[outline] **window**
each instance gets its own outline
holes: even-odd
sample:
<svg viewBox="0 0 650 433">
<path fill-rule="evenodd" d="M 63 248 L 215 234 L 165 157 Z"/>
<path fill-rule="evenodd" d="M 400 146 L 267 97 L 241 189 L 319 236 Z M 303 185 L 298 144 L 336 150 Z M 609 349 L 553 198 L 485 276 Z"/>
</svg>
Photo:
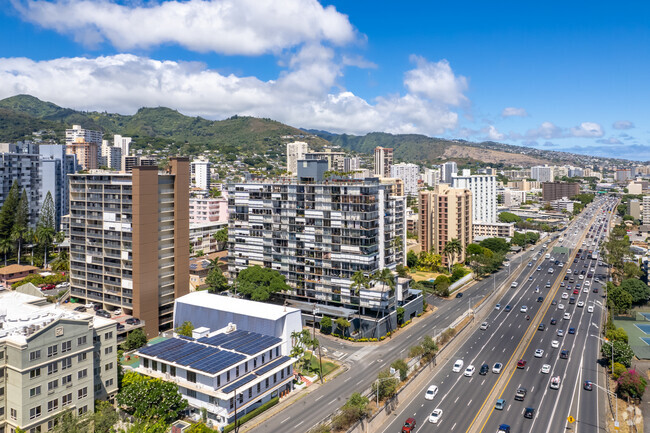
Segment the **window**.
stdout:
<svg viewBox="0 0 650 433">
<path fill-rule="evenodd" d="M 174 366 L 170 366 L 170 375 L 172 376 L 176 376 L 176 367 Z"/>
<path fill-rule="evenodd" d="M 30 419 L 34 419 L 41 416 L 41 406 L 37 406 L 35 407 L 30 409 Z"/>
<path fill-rule="evenodd" d="M 252 398 L 252 387 L 248 389 L 248 397 L 249 399 Z"/>
<path fill-rule="evenodd" d="M 238 376 L 239 378 L 239 366 L 236 366 L 235 373 L 237 378 Z"/>
<path fill-rule="evenodd" d="M 256 357 L 253 361 L 253 368 L 255 369 L 257 366 L 257 359 Z"/>
<path fill-rule="evenodd" d="M 261 361 L 263 365 L 265 362 L 265 356 L 263 353 L 262 357 L 262 361 Z"/>
<path fill-rule="evenodd" d="M 54 374 L 58 372 L 58 362 L 55 362 L 48 364 L 48 375 Z"/>
<path fill-rule="evenodd" d="M 77 342 L 78 346 L 86 345 L 87 341 L 87 337 L 85 336 L 81 336 L 83 337 L 78 337 Z"/>
<path fill-rule="evenodd" d="M 191 371 L 187 371 L 187 381 L 191 382 L 196 383 L 196 373 Z"/>
<path fill-rule="evenodd" d="M 149 360 L 146 358 L 143 359 L 143 364 L 145 368 L 149 368 Z"/>
<path fill-rule="evenodd" d="M 152 370 L 158 370 L 158 365 L 157 361 L 153 361 L 152 359 Z"/>
<path fill-rule="evenodd" d="M 41 354 L 40 350 L 31 351 L 29 357 L 30 361 L 34 361 L 40 359 L 41 355 Z"/>
<path fill-rule="evenodd" d="M 280 346 L 276 347 L 276 357 L 279 356 L 279 347 Z"/>
<path fill-rule="evenodd" d="M 40 368 L 36 368 L 31 370 L 30 371 L 30 379 L 34 379 L 35 378 L 40 377 L 41 371 L 41 369 Z"/>
<path fill-rule="evenodd" d="M 245 373 L 248 373 L 248 362 L 245 362 L 244 365 L 245 369 Z"/>
<path fill-rule="evenodd" d="M 100 383 L 96 383 L 94 386 L 94 393 L 96 394 L 100 392 L 102 387 L 102 384 Z"/>
<path fill-rule="evenodd" d="M 269 359 L 271 360 L 273 356 L 273 351 L 271 350 L 273 349 L 269 350 Z"/>
<path fill-rule="evenodd" d="M 113 332 L 109 332 L 105 333 L 105 340 L 112 339 L 113 337 Z"/>
<path fill-rule="evenodd" d="M 221 380 L 220 376 L 221 375 L 217 376 L 217 388 L 220 388 L 221 386 Z"/>
<path fill-rule="evenodd" d="M 197 394 L 195 390 L 189 389 L 187 389 L 187 396 L 191 398 L 196 398 Z"/>
<path fill-rule="evenodd" d="M 53 380 L 48 383 L 48 391 L 54 391 L 57 387 L 58 389 L 58 380 Z"/>
<path fill-rule="evenodd" d="M 58 353 L 58 345 L 52 345 L 54 346 L 49 346 L 47 350 L 48 356 L 47 354 L 48 358 L 50 358 L 57 355 Z"/>
<path fill-rule="evenodd" d="M 273 378 L 273 383 L 275 384 L 277 381 L 277 373 L 274 373 Z"/>
<path fill-rule="evenodd" d="M 230 408 L 231 410 L 234 406 L 234 398 L 231 398 L 230 401 Z M 13 409 L 12 410 L 13 412 Z"/>
<path fill-rule="evenodd" d="M 65 406 L 71 403 L 72 401 L 72 393 L 68 393 L 62 397 L 62 406 Z"/>
<path fill-rule="evenodd" d="M 87 411 L 87 406 L 83 406 L 78 409 L 78 415 L 80 416 L 86 413 Z"/>
<path fill-rule="evenodd" d="M 49 432 L 51 430 L 57 425 L 58 421 L 59 420 L 55 419 L 53 420 L 48 421 L 47 428 Z"/>
<path fill-rule="evenodd" d="M 98 335 L 94 336 L 93 337 L 93 344 L 96 344 L 100 342 L 101 340 L 100 336 Z"/>
<path fill-rule="evenodd" d="M 107 388 L 113 385 L 114 381 L 112 378 L 108 380 L 105 383 L 105 385 Z"/>
<path fill-rule="evenodd" d="M 268 389 L 269 385 L 269 378 L 266 378 L 265 383 L 265 388 Z"/>
<path fill-rule="evenodd" d="M 113 364 L 112 362 L 105 365 L 105 371 L 108 371 L 112 369 L 113 368 Z"/>
<path fill-rule="evenodd" d="M 81 399 L 87 397 L 87 387 L 85 387 L 83 388 L 78 390 L 78 399 Z"/>
<path fill-rule="evenodd" d="M 93 370 L 94 377 L 95 376 L 99 376 L 101 372 L 101 367 L 95 367 Z"/>
<path fill-rule="evenodd" d="M 40 395 L 41 393 L 41 386 L 37 386 L 35 387 L 30 389 L 30 397 L 34 397 Z"/>
<path fill-rule="evenodd" d="M 257 390 L 256 390 L 258 394 L 261 392 L 261 382 L 257 384 Z"/>
<path fill-rule="evenodd" d="M 10 410 L 10 416 L 12 420 L 16 420 L 17 418 L 17 413 L 16 409 L 12 408 Z"/>
<path fill-rule="evenodd" d="M 106 355 L 107 355 L 113 352 L 113 347 L 111 346 L 107 347 L 106 347 L 104 352 L 105 354 Z"/>
<path fill-rule="evenodd" d="M 63 342 L 61 348 L 61 352 L 64 353 L 68 351 L 71 351 L 71 346 L 72 342 L 70 339 L 69 341 Z"/>
<path fill-rule="evenodd" d="M 166 373 L 167 371 L 167 364 L 161 363 L 161 371 L 162 373 Z"/>
<path fill-rule="evenodd" d="M 280 372 L 281 376 L 281 379 L 284 379 L 284 370 L 283 368 Z"/>
<path fill-rule="evenodd" d="M 38 427 L 31 428 L 29 431 L 29 433 L 41 433 L 41 426 L 36 426 Z"/>
<path fill-rule="evenodd" d="M 230 371 L 227 371 L 226 376 L 226 382 L 229 382 L 230 380 Z"/>
<path fill-rule="evenodd" d="M 83 369 L 78 371 L 78 379 L 82 379 L 87 377 L 87 369 Z"/>
<path fill-rule="evenodd" d="M 82 362 L 86 360 L 87 358 L 87 353 L 83 352 L 85 353 L 80 353 L 78 356 L 78 362 Z"/>
<path fill-rule="evenodd" d="M 72 358 L 70 357 L 63 359 L 61 363 L 61 370 L 64 370 L 72 367 Z"/>
<path fill-rule="evenodd" d="M 54 400 L 48 402 L 48 412 L 52 412 L 53 411 L 58 410 L 58 399 L 54 399 Z"/>
<path fill-rule="evenodd" d="M 62 378 L 62 386 L 66 386 L 67 384 L 71 384 L 72 382 L 72 375 L 67 375 Z"/>
</svg>

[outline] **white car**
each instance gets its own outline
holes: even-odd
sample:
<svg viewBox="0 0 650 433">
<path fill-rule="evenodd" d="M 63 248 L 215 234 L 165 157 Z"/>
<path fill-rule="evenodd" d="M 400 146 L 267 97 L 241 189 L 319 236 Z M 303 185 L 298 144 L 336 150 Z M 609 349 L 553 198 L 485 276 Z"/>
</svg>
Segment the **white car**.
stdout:
<svg viewBox="0 0 650 433">
<path fill-rule="evenodd" d="M 114 314 L 112 315 L 118 316 L 122 314 L 122 310 L 119 308 L 117 309 L 112 312 Z"/>
<path fill-rule="evenodd" d="M 557 340 L 553 340 L 551 346 L 552 344 L 552 348 L 559 348 L 559 341 Z"/>
<path fill-rule="evenodd" d="M 579 279 L 582 280 L 584 279 L 584 275 L 580 274 L 582 275 L 579 275 Z"/>
<path fill-rule="evenodd" d="M 433 400 L 438 391 L 438 387 L 434 385 L 431 385 L 427 390 L 425 394 L 425 399 L 428 400 Z"/>
<path fill-rule="evenodd" d="M 91 301 L 90 303 L 86 303 L 84 306 L 86 307 L 84 308 L 91 309 L 95 306 L 94 305 Z"/>
<path fill-rule="evenodd" d="M 565 309 L 564 308 L 564 305 L 560 303 L 558 305 L 558 309 L 561 310 Z"/>
<path fill-rule="evenodd" d="M 495 309 L 495 310 L 499 310 L 501 309 L 501 305 L 500 304 L 496 304 Z"/>
<path fill-rule="evenodd" d="M 561 329 L 559 329 L 557 330 L 557 334 L 559 337 L 563 337 L 564 333 L 565 332 Z"/>
<path fill-rule="evenodd" d="M 583 301 L 579 301 L 577 304 L 577 307 L 581 307 L 580 308 L 584 307 L 584 303 Z"/>
<path fill-rule="evenodd" d="M 522 305 L 520 309 L 521 314 L 522 313 L 526 313 L 528 311 L 528 307 L 524 305 Z"/>
<path fill-rule="evenodd" d="M 439 421 L 442 415 L 443 411 L 440 409 L 434 409 L 430 416 L 429 417 L 429 422 L 432 423 L 437 424 Z"/>
<path fill-rule="evenodd" d="M 549 374 L 551 369 L 551 366 L 548 364 L 543 364 L 542 368 L 541 368 L 540 372 L 544 374 Z"/>
<path fill-rule="evenodd" d="M 571 269 L 567 269 L 567 274 L 571 274 L 572 272 L 572 270 Z"/>
<path fill-rule="evenodd" d="M 565 267 L 564 266 L 564 263 L 562 262 L 560 262 L 558 266 L 561 268 Z"/>
<path fill-rule="evenodd" d="M 568 297 L 568 293 L 564 292 L 563 294 L 562 292 L 561 299 L 568 299 L 569 295 Z"/>
<path fill-rule="evenodd" d="M 464 364 L 463 360 L 459 359 L 454 364 L 452 371 L 456 373 L 460 372 Z"/>
<path fill-rule="evenodd" d="M 564 314 L 564 320 L 570 320 L 571 316 L 571 314 L 567 312 L 567 313 Z"/>
<path fill-rule="evenodd" d="M 481 330 L 485 330 L 487 329 L 489 325 L 488 322 L 483 322 L 480 327 Z"/>
<path fill-rule="evenodd" d="M 589 313 L 593 313 L 594 309 L 595 308 L 591 305 L 589 306 L 588 306 L 587 310 Z"/>
<path fill-rule="evenodd" d="M 583 289 L 583 293 L 588 293 L 589 291 L 588 287 L 584 287 Z"/>
<path fill-rule="evenodd" d="M 534 356 L 537 358 L 539 358 L 543 357 L 544 351 L 543 349 L 537 349 L 535 352 Z"/>
<path fill-rule="evenodd" d="M 591 268 L 590 270 L 593 274 L 595 272 L 595 268 Z"/>
<path fill-rule="evenodd" d="M 474 372 L 475 372 L 475 368 L 473 365 L 469 365 L 466 369 L 464 373 L 464 376 L 469 377 L 473 376 Z"/>
<path fill-rule="evenodd" d="M 503 366 L 502 363 L 498 362 L 496 363 L 495 363 L 492 369 L 492 372 L 495 374 L 499 374 L 501 371 Z"/>
<path fill-rule="evenodd" d="M 559 389 L 561 381 L 561 380 L 559 376 L 554 376 L 556 377 L 552 377 L 550 383 L 550 387 L 553 389 Z"/>
</svg>

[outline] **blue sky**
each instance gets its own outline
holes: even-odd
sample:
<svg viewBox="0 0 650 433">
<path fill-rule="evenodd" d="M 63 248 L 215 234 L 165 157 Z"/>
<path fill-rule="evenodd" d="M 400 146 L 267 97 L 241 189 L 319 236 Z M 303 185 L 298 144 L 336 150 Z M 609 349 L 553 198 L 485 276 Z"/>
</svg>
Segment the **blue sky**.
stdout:
<svg viewBox="0 0 650 433">
<path fill-rule="evenodd" d="M 186 114 L 218 119 L 237 114 L 270 117 L 294 126 L 358 134 L 374 131 L 421 134 L 478 141 L 489 139 L 524 146 L 650 161 L 649 84 L 650 56 L 650 5 L 643 1 L 614 5 L 610 2 L 448 2 L 342 1 L 322 4 L 314 0 L 170 0 L 166 1 L 54 0 L 5 0 L 8 5 L 0 11 L 0 98 L 24 92 L 69 108 L 133 113 L 141 106 L 169 106 Z"/>
</svg>

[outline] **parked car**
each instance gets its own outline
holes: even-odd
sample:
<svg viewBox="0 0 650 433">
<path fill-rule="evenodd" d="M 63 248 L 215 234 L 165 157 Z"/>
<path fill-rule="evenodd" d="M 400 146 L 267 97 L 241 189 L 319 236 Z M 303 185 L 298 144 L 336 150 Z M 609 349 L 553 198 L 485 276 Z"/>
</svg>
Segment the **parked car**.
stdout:
<svg viewBox="0 0 650 433">
<path fill-rule="evenodd" d="M 80 305 L 76 307 L 75 306 L 74 311 L 80 312 L 84 312 L 86 311 L 86 307 L 82 305 Z"/>
<path fill-rule="evenodd" d="M 107 318 L 111 318 L 111 314 L 107 311 L 102 309 L 100 309 L 96 311 L 96 316 Z"/>
<path fill-rule="evenodd" d="M 140 320 L 136 318 L 129 318 L 125 320 L 125 323 L 129 325 L 135 325 L 140 324 Z"/>
</svg>

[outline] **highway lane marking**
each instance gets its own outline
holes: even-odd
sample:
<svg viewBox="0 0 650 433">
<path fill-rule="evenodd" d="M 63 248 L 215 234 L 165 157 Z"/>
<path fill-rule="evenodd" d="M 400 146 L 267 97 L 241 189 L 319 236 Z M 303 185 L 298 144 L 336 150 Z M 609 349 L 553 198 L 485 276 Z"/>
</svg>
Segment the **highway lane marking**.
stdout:
<svg viewBox="0 0 650 433">
<path fill-rule="evenodd" d="M 467 406 L 471 406 L 470 405 L 472 401 L 471 398 L 467 405 Z"/>
<path fill-rule="evenodd" d="M 361 384 L 363 381 L 363 379 L 359 380 L 356 384 L 357 385 Z"/>
<path fill-rule="evenodd" d="M 454 402 L 454 403 L 458 403 L 457 402 L 459 399 L 459 395 Z"/>
<path fill-rule="evenodd" d="M 324 395 L 319 396 L 316 400 L 315 398 L 315 402 L 317 402 L 318 401 L 324 397 Z"/>
<path fill-rule="evenodd" d="M 288 417 L 282 421 L 281 422 L 280 424 L 282 424 L 289 420 L 290 419 L 292 418 L 290 416 Z"/>
<path fill-rule="evenodd" d="M 486 379 L 485 379 L 481 382 L 481 386 L 485 383 Z"/>
<path fill-rule="evenodd" d="M 330 405 L 337 401 L 337 398 L 334 399 L 327 404 Z"/>
<path fill-rule="evenodd" d="M 347 382 L 352 379 L 352 376 L 350 376 L 343 381 L 346 382 Z"/>
<path fill-rule="evenodd" d="M 304 420 L 302 421 L 294 427 L 294 429 L 299 427 L 299 426 L 305 422 Z"/>
</svg>

